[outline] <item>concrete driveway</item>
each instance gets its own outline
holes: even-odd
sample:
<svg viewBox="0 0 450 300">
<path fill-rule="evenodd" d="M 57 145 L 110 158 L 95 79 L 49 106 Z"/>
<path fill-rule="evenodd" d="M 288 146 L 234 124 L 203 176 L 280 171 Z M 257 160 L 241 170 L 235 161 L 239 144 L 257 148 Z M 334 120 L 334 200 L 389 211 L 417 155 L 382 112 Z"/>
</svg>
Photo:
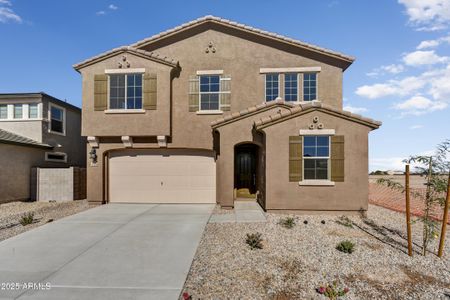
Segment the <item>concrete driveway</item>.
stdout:
<svg viewBox="0 0 450 300">
<path fill-rule="evenodd" d="M 91 209 L 40 227 L 4 241 L 0 245 L 0 299 L 178 299 L 199 242 L 214 205 L 190 204 L 161 205 L 143 204 L 110 204 Z M 11 289 L 10 284 L 19 284 L 19 289 Z M 33 283 L 36 285 L 23 288 L 23 284 Z M 51 289 L 45 289 L 49 283 Z M 42 285 L 40 290 L 38 284 Z"/>
</svg>

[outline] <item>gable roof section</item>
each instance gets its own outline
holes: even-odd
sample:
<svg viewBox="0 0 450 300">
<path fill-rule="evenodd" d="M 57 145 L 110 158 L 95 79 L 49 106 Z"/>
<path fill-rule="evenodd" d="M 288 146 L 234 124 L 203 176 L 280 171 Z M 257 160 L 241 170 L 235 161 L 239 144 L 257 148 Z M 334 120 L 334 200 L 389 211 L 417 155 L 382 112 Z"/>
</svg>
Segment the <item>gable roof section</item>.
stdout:
<svg viewBox="0 0 450 300">
<path fill-rule="evenodd" d="M 140 49 L 130 46 L 124 46 L 115 48 L 83 61 L 77 64 L 73 65 L 73 68 L 78 71 L 83 68 L 90 65 L 103 60 L 121 53 L 130 53 L 141 57 L 146 58 L 159 63 L 174 67 L 178 67 L 179 65 L 178 61 L 159 54 L 155 52 L 151 52 Z"/>
<path fill-rule="evenodd" d="M 40 143 L 36 141 L 11 132 L 0 129 L 0 143 L 11 144 L 25 146 L 40 148 L 47 149 L 51 149 L 54 147 L 53 146 L 46 144 Z"/>
<path fill-rule="evenodd" d="M 294 107 L 287 111 L 281 112 L 267 117 L 261 118 L 254 122 L 254 127 L 258 130 L 271 126 L 275 124 L 283 122 L 314 110 L 321 111 L 331 115 L 367 126 L 373 129 L 379 128 L 382 124 L 382 122 L 361 116 L 361 115 L 338 109 L 331 106 L 319 102 L 313 101 L 314 102 L 299 105 Z"/>
<path fill-rule="evenodd" d="M 160 33 L 137 42 L 131 45 L 132 47 L 141 48 L 157 41 L 198 26 L 205 23 L 209 22 L 236 29 L 269 38 L 283 43 L 292 45 L 297 47 L 326 55 L 340 60 L 346 62 L 349 66 L 355 59 L 354 57 L 338 52 L 311 44 L 284 36 L 276 33 L 270 32 L 239 23 L 226 19 L 209 15 L 207 15 Z"/>
<path fill-rule="evenodd" d="M 212 122 L 211 125 L 214 129 L 228 124 L 248 117 L 264 111 L 272 109 L 275 107 L 283 107 L 289 109 L 293 109 L 294 105 L 288 102 L 285 102 L 281 100 L 276 100 L 267 102 L 254 106 L 250 107 L 239 112 L 234 112 Z"/>
</svg>

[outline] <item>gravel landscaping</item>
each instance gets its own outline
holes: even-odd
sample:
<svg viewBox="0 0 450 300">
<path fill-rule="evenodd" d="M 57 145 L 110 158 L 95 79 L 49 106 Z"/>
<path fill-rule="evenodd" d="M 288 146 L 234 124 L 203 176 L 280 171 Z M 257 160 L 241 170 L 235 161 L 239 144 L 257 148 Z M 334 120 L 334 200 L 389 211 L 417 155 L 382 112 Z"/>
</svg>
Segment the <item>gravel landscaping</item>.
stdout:
<svg viewBox="0 0 450 300">
<path fill-rule="evenodd" d="M 429 248 L 431 252 L 425 257 L 421 256 L 422 225 L 419 221 L 413 225 L 414 247 L 414 255 L 411 259 L 407 254 L 406 233 L 404 215 L 381 207 L 371 205 L 366 216 L 350 216 L 346 219 L 339 216 L 323 215 L 295 215 L 296 225 L 291 229 L 283 228 L 278 222 L 289 215 L 275 214 L 267 214 L 267 223 L 209 223 L 206 228 L 185 284 L 184 290 L 197 299 L 327 299 L 316 291 L 317 287 L 337 280 L 342 287 L 349 287 L 349 292 L 342 299 L 450 299 L 450 234 L 447 232 L 445 254 L 443 258 L 436 257 L 438 238 L 432 241 Z M 245 242 L 247 233 L 262 233 L 262 249 L 251 249 Z M 356 245 L 352 254 L 336 251 L 337 244 L 347 239 Z"/>
<path fill-rule="evenodd" d="M 2 204 L 0 204 L 0 241 L 1 241 L 29 230 L 47 223 L 82 211 L 91 208 L 86 200 L 77 200 L 75 201 L 53 202 L 13 202 Z M 34 213 L 34 221 L 30 224 L 23 226 L 20 222 L 22 216 L 30 213 Z"/>
</svg>

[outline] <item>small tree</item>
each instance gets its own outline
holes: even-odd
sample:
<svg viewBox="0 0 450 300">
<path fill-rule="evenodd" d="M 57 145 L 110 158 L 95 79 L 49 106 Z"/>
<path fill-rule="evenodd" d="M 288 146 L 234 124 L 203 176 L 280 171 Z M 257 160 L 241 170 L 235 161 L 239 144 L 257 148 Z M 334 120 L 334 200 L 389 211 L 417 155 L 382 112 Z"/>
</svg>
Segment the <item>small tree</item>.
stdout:
<svg viewBox="0 0 450 300">
<path fill-rule="evenodd" d="M 430 240 L 436 236 L 438 231 L 438 223 L 432 218 L 431 211 L 432 207 L 436 204 L 438 204 L 442 207 L 445 202 L 445 194 L 447 190 L 447 178 L 444 174 L 448 174 L 450 165 L 449 159 L 450 149 L 450 140 L 446 140 L 437 146 L 437 149 L 434 155 L 430 156 L 419 155 L 411 156 L 407 159 L 403 161 L 408 164 L 413 163 L 417 165 L 415 167 L 418 174 L 426 177 L 426 190 L 424 195 L 418 192 L 412 193 L 414 197 L 421 197 L 424 202 L 424 208 L 422 216 L 419 218 L 423 225 L 423 246 L 422 244 L 423 255 L 426 255 L 428 245 Z M 405 192 L 405 189 L 403 185 L 390 179 L 380 178 L 376 183 L 385 185 L 391 188 Z"/>
</svg>

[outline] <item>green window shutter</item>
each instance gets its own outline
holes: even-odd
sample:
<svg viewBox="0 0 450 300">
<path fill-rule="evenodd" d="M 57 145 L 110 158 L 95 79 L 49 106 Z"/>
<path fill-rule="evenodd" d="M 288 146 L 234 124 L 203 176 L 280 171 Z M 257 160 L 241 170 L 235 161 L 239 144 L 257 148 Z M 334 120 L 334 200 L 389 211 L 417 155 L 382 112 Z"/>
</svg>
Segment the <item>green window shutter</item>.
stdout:
<svg viewBox="0 0 450 300">
<path fill-rule="evenodd" d="M 220 92 L 221 90 L 220 98 L 220 109 L 223 111 L 230 111 L 231 101 L 231 76 L 227 75 L 223 75 L 220 79 Z"/>
<path fill-rule="evenodd" d="M 97 74 L 95 75 L 94 76 L 94 110 L 99 111 L 106 110 L 108 106 L 107 103 L 107 94 L 108 80 L 108 76 L 105 74 Z"/>
<path fill-rule="evenodd" d="M 197 112 L 199 109 L 199 80 L 198 76 L 194 75 L 192 75 L 189 79 L 189 112 Z"/>
<path fill-rule="evenodd" d="M 143 108 L 149 110 L 156 110 L 157 100 L 157 75 L 153 73 L 145 73 L 144 76 L 143 98 Z"/>
<path fill-rule="evenodd" d="M 331 136 L 331 180 L 335 182 L 344 182 L 345 173 L 344 162 L 344 156 L 345 158 L 344 151 L 344 136 Z"/>
<path fill-rule="evenodd" d="M 301 136 L 289 136 L 289 182 L 298 182 L 302 180 L 302 161 L 303 157 L 302 138 Z"/>
</svg>

